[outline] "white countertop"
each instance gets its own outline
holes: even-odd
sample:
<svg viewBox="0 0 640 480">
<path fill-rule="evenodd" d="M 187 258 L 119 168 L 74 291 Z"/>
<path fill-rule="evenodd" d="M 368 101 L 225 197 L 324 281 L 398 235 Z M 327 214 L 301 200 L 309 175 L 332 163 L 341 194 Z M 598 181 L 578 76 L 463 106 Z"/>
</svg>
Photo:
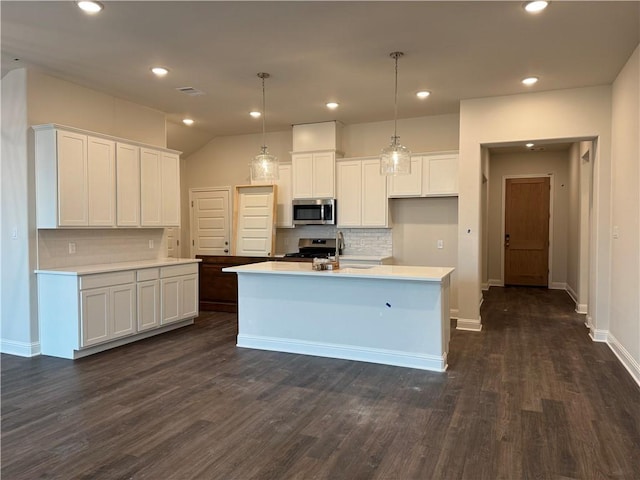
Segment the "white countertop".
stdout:
<svg viewBox="0 0 640 480">
<path fill-rule="evenodd" d="M 201 262 L 201 259 L 179 258 L 164 258 L 158 259 L 113 263 L 76 266 L 63 267 L 48 269 L 41 269 L 35 270 L 36 274 L 42 273 L 64 275 L 82 275 L 120 271 L 169 266 Z"/>
<path fill-rule="evenodd" d="M 382 255 L 353 255 L 345 254 L 340 256 L 340 260 L 345 262 L 352 261 L 361 261 L 382 262 L 392 258 L 392 256 L 388 255 L 380 256 Z"/>
<path fill-rule="evenodd" d="M 252 264 L 222 268 L 226 272 L 285 275 L 316 276 L 339 278 L 358 278 L 394 280 L 405 280 L 435 282 L 440 282 L 454 271 L 454 268 L 444 267 L 411 266 L 389 265 L 361 266 L 350 266 L 336 270 L 318 271 L 312 270 L 312 263 L 302 262 L 262 262 Z"/>
</svg>

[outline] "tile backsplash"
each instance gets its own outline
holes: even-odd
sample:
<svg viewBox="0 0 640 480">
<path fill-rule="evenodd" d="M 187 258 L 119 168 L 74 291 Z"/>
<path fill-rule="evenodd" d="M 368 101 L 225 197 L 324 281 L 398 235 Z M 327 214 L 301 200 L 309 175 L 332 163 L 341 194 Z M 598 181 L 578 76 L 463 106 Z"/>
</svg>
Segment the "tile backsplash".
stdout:
<svg viewBox="0 0 640 480">
<path fill-rule="evenodd" d="M 335 238 L 339 229 L 343 234 L 345 242 L 344 254 L 351 255 L 392 255 L 392 233 L 391 229 L 374 229 L 354 228 L 352 229 L 321 225 L 322 226 L 301 226 L 291 229 L 277 229 L 276 246 L 277 253 L 289 253 L 298 251 L 298 238 Z"/>
<path fill-rule="evenodd" d="M 96 264 L 124 262 L 140 260 L 150 260 L 167 257 L 166 239 L 162 228 L 147 229 L 62 229 L 38 230 L 38 268 L 42 269 Z M 69 254 L 69 243 L 75 244 L 75 254 Z M 150 249 L 150 241 L 153 245 Z"/>
</svg>

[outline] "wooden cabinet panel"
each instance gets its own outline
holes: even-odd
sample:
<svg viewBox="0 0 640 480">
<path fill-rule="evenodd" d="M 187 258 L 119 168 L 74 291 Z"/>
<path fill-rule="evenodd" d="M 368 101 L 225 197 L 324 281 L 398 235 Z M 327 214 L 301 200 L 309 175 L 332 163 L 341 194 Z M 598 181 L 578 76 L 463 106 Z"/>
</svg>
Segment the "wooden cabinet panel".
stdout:
<svg viewBox="0 0 640 480">
<path fill-rule="evenodd" d="M 141 226 L 153 226 L 157 227 L 161 226 L 161 212 L 162 208 L 161 199 L 161 152 L 145 148 L 142 148 L 140 152 L 141 203 Z"/>
<path fill-rule="evenodd" d="M 116 173 L 115 152 L 115 142 L 109 140 L 88 136 L 88 143 L 87 167 L 88 185 L 87 191 L 88 199 L 88 226 L 114 226 L 116 222 L 116 186 L 115 177 Z"/>
<path fill-rule="evenodd" d="M 85 290 L 81 292 L 82 330 L 82 346 L 85 347 L 100 343 L 109 340 L 110 297 L 108 286 L 103 288 Z"/>
<path fill-rule="evenodd" d="M 338 163 L 337 168 L 337 203 L 338 213 L 337 215 L 338 227 L 357 227 L 361 225 L 362 219 L 362 162 L 358 160 L 353 161 L 343 161 Z"/>
<path fill-rule="evenodd" d="M 87 136 L 71 132 L 57 131 L 57 199 L 50 199 L 51 202 L 57 200 L 58 208 L 58 226 L 88 226 L 88 186 L 87 157 L 88 153 L 87 142 Z"/>
<path fill-rule="evenodd" d="M 161 158 L 161 220 L 162 226 L 180 226 L 180 164 L 179 156 L 168 153 L 162 153 Z"/>
<path fill-rule="evenodd" d="M 136 332 L 136 309 L 136 284 L 129 284 L 110 288 L 111 311 L 110 314 L 110 338 L 116 338 L 132 334 Z"/>
<path fill-rule="evenodd" d="M 313 189 L 313 198 L 334 198 L 335 194 L 335 153 L 313 153 L 313 173 L 312 177 Z"/>
<path fill-rule="evenodd" d="M 138 332 L 158 327 L 160 324 L 160 284 L 159 280 L 150 280 L 137 283 L 137 304 L 138 308 L 137 323 Z"/>
<path fill-rule="evenodd" d="M 337 185 L 338 227 L 388 227 L 388 213 L 387 182 L 386 177 L 380 174 L 379 167 L 379 158 L 368 158 L 337 162 Z"/>
<path fill-rule="evenodd" d="M 117 225 L 124 227 L 136 227 L 140 225 L 140 148 L 136 146 L 118 142 L 116 148 L 116 188 L 117 198 L 116 202 L 117 208 Z"/>
<path fill-rule="evenodd" d="M 304 198 L 313 198 L 313 158 L 312 154 L 292 154 L 292 184 L 293 198 L 297 199 Z"/>
<path fill-rule="evenodd" d="M 389 197 L 419 197 L 422 193 L 422 157 L 412 157 L 411 162 L 411 173 L 408 175 L 398 175 L 389 177 L 388 184 Z"/>
<path fill-rule="evenodd" d="M 388 208 L 387 187 L 386 177 L 380 174 L 380 159 L 362 160 L 362 210 L 361 225 L 364 227 L 388 227 Z"/>
</svg>

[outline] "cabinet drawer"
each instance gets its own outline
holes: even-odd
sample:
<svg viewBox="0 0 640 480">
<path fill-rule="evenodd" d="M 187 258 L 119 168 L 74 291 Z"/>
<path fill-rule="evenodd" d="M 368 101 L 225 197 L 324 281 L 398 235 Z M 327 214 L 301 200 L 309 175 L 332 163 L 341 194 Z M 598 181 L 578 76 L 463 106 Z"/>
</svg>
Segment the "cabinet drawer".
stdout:
<svg viewBox="0 0 640 480">
<path fill-rule="evenodd" d="M 139 282 L 158 279 L 159 277 L 159 268 L 151 268 L 147 269 L 139 270 L 137 272 L 137 281 Z"/>
<path fill-rule="evenodd" d="M 189 264 L 178 265 L 172 266 L 162 267 L 160 270 L 160 277 L 163 278 L 198 273 L 198 263 L 191 263 Z"/>
<path fill-rule="evenodd" d="M 86 275 L 80 277 L 80 290 L 110 286 L 136 282 L 135 281 L 135 271 L 121 271 L 117 272 L 100 274 Z"/>
</svg>

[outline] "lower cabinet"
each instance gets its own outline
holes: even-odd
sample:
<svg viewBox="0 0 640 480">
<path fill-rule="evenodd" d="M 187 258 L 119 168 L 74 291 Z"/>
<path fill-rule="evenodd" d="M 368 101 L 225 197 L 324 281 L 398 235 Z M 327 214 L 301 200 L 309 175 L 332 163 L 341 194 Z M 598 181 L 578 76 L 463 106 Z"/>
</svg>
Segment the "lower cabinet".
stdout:
<svg viewBox="0 0 640 480">
<path fill-rule="evenodd" d="M 171 266 L 82 275 L 78 274 L 63 274 L 45 271 L 37 272 L 41 354 L 73 359 L 168 330 L 165 325 L 195 318 L 198 314 L 198 263 L 190 263 Z"/>
</svg>

